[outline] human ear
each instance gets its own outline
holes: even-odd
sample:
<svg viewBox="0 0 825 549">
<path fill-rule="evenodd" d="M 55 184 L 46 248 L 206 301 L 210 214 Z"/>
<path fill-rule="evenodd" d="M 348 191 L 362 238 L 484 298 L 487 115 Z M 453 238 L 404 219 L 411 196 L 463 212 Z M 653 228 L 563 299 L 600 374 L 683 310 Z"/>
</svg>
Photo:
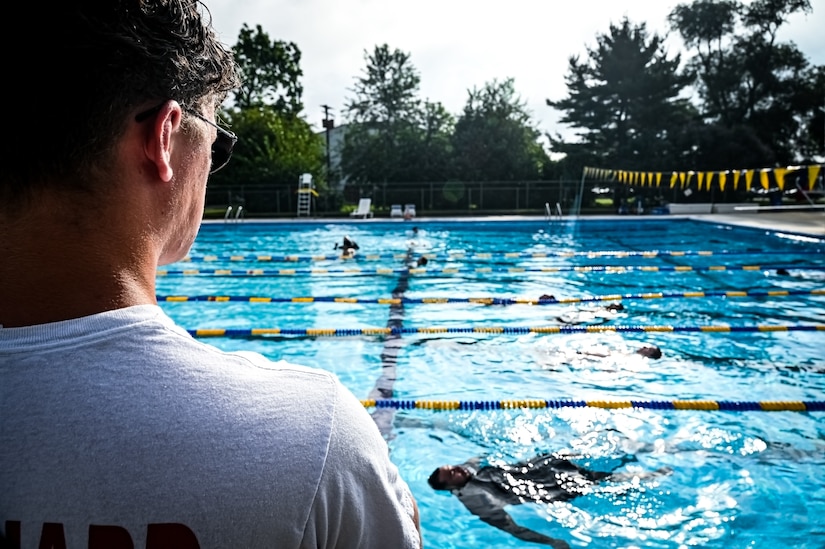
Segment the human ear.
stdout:
<svg viewBox="0 0 825 549">
<path fill-rule="evenodd" d="M 145 154 L 156 167 L 159 179 L 168 183 L 173 177 L 173 168 L 171 164 L 171 157 L 173 145 L 172 137 L 181 124 L 182 118 L 182 111 L 180 105 L 175 101 L 167 101 L 159 110 L 154 120 L 150 134 L 145 141 Z"/>
</svg>

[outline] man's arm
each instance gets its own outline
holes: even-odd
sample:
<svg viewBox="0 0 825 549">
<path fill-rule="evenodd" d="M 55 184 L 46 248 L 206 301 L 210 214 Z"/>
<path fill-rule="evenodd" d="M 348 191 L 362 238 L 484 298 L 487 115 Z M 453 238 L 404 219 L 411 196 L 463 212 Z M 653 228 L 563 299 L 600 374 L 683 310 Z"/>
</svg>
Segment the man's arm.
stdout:
<svg viewBox="0 0 825 549">
<path fill-rule="evenodd" d="M 388 448 L 377 427 L 363 406 L 352 393 L 339 384 L 332 432 L 329 442 L 327 457 L 307 524 L 304 529 L 304 545 L 321 548 L 352 549 L 383 547 L 418 549 L 423 546 L 417 505 L 408 487 L 389 458 Z"/>
<path fill-rule="evenodd" d="M 569 544 L 563 540 L 553 538 L 527 528 L 518 525 L 504 509 L 502 504 L 489 494 L 485 493 L 467 495 L 463 493 L 459 498 L 468 510 L 485 522 L 508 533 L 521 540 L 548 545 L 556 549 L 570 549 Z"/>
<path fill-rule="evenodd" d="M 502 530 L 507 532 L 517 538 L 525 541 L 549 545 L 556 549 L 570 549 L 569 544 L 563 540 L 553 538 L 519 525 L 513 520 L 511 516 L 502 509 L 488 510 L 484 516 L 478 515 L 483 521 Z"/>
</svg>

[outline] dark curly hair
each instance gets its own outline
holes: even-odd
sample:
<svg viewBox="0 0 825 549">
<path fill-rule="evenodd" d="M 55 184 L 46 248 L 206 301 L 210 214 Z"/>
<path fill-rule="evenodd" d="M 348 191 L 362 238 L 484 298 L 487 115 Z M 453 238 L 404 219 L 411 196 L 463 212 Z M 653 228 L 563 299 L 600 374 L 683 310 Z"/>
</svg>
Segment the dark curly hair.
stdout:
<svg viewBox="0 0 825 549">
<path fill-rule="evenodd" d="M 435 490 L 447 490 L 447 485 L 443 482 L 439 480 L 439 469 L 435 469 L 431 475 L 429 476 L 428 481 L 429 485 Z"/>
<path fill-rule="evenodd" d="M 20 31 L 3 33 L 3 49 L 9 64 L 10 86 L 16 91 L 6 109 L 3 125 L 12 128 L 4 150 L 7 160 L 0 169 L 0 204 L 11 205 L 30 196 L 39 187 L 58 181 L 83 191 L 97 169 L 106 167 L 113 146 L 135 108 L 151 100 L 159 101 L 174 99 L 184 105 L 194 106 L 206 101 L 222 102 L 228 93 L 239 85 L 239 73 L 231 51 L 219 42 L 211 26 L 211 15 L 199 0 L 67 0 L 48 5 L 35 1 L 21 3 L 7 13 L 6 26 Z"/>
</svg>

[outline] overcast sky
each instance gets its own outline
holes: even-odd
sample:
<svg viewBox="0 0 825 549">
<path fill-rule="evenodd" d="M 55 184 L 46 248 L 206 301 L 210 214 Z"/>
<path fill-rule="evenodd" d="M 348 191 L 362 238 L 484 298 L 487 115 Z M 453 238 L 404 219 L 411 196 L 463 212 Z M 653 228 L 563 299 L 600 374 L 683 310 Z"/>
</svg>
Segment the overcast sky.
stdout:
<svg viewBox="0 0 825 549">
<path fill-rule="evenodd" d="M 567 94 L 564 80 L 570 55 L 585 55 L 585 47 L 595 45 L 596 35 L 608 33 L 610 23 L 618 23 L 625 15 L 634 23 L 646 23 L 650 32 L 667 33 L 666 15 L 680 2 L 665 0 L 407 0 L 204 0 L 213 15 L 213 23 L 223 43 L 234 46 L 243 23 L 254 29 L 259 24 L 272 40 L 295 41 L 302 54 L 304 117 L 319 131 L 324 104 L 331 106 L 335 121 L 342 121 L 341 112 L 366 64 L 363 54 L 381 43 L 408 53 L 421 78 L 420 98 L 442 103 L 454 115 L 460 114 L 467 100 L 467 91 L 497 79 L 514 78 L 515 88 L 542 133 L 570 133 L 557 122 L 558 112 L 545 105 L 545 99 L 561 99 Z M 782 40 L 793 40 L 812 63 L 825 64 L 825 0 L 812 0 L 813 14 L 794 16 L 782 33 Z M 681 43 L 674 37 L 667 42 L 670 55 L 677 53 Z"/>
</svg>

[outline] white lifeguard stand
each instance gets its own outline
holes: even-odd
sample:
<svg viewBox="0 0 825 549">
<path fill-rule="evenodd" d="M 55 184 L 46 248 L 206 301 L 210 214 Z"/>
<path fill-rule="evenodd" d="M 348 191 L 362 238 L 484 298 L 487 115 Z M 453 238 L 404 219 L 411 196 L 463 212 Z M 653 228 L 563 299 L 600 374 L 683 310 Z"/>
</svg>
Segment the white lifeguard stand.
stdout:
<svg viewBox="0 0 825 549">
<path fill-rule="evenodd" d="M 297 204 L 297 217 L 307 216 L 308 218 L 311 214 L 311 204 L 313 196 L 317 196 L 317 192 L 314 190 L 312 182 L 312 175 L 309 173 L 304 173 L 299 176 Z"/>
</svg>

